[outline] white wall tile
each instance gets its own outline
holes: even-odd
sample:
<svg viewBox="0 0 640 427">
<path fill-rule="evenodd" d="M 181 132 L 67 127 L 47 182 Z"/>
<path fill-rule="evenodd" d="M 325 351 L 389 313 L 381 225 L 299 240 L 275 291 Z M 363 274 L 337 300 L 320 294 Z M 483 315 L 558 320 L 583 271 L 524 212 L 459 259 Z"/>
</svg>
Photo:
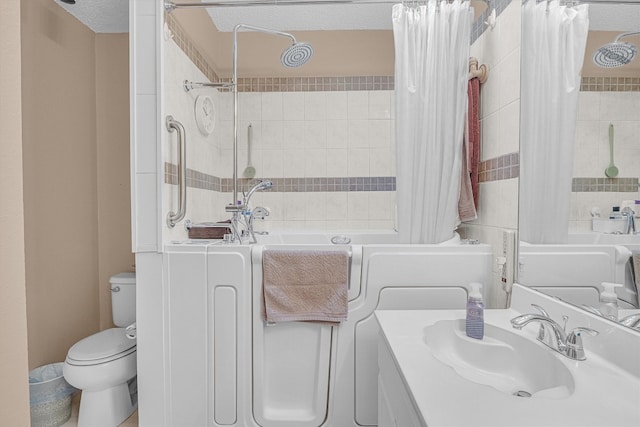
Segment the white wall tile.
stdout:
<svg viewBox="0 0 640 427">
<path fill-rule="evenodd" d="M 369 91 L 369 119 L 391 119 L 391 91 Z"/>
<path fill-rule="evenodd" d="M 348 142 L 349 122 L 345 120 L 328 120 L 326 123 L 326 144 L 327 148 L 348 148 Z"/>
<path fill-rule="evenodd" d="M 305 121 L 283 121 L 283 148 L 300 148 L 304 147 L 305 143 Z"/>
<path fill-rule="evenodd" d="M 348 176 L 348 149 L 328 149 L 327 152 L 326 172 L 328 177 L 343 177 Z"/>
<path fill-rule="evenodd" d="M 348 149 L 348 177 L 358 177 L 369 176 L 370 172 L 369 165 L 370 155 L 370 151 L 367 149 L 354 149 Z"/>
<path fill-rule="evenodd" d="M 323 92 L 304 92 L 304 116 L 305 120 L 309 121 L 322 120 L 326 120 L 327 116 L 327 109 L 326 94 Z"/>
<path fill-rule="evenodd" d="M 349 120 L 348 125 L 348 142 L 349 148 L 369 148 L 369 131 L 371 124 L 371 122 L 367 120 Z"/>
<path fill-rule="evenodd" d="M 304 120 L 305 114 L 304 112 L 305 104 L 304 92 L 287 92 L 283 94 L 283 120 Z"/>
<path fill-rule="evenodd" d="M 348 107 L 348 114 L 347 116 L 349 120 L 355 120 L 368 119 L 369 107 L 369 100 L 368 98 L 369 92 L 365 91 L 347 91 Z"/>
<path fill-rule="evenodd" d="M 283 94 L 278 92 L 268 92 L 262 94 L 261 109 L 262 107 L 262 120 L 283 120 Z"/>
<path fill-rule="evenodd" d="M 327 144 L 326 127 L 326 121 L 305 121 L 305 127 L 304 146 L 310 148 L 326 148 Z"/>
<path fill-rule="evenodd" d="M 342 92 L 335 91 L 337 92 L 326 92 L 326 118 L 329 120 L 346 120 L 348 116 L 347 101 L 347 92 L 341 91 Z"/>
<path fill-rule="evenodd" d="M 304 152 L 304 163 L 305 175 L 303 176 L 310 177 L 322 177 L 326 176 L 327 166 L 327 150 L 321 149 L 306 149 Z"/>
<path fill-rule="evenodd" d="M 283 147 L 284 129 L 283 121 L 279 120 L 262 120 L 262 139 L 259 147 L 265 149 L 280 149 Z"/>
</svg>

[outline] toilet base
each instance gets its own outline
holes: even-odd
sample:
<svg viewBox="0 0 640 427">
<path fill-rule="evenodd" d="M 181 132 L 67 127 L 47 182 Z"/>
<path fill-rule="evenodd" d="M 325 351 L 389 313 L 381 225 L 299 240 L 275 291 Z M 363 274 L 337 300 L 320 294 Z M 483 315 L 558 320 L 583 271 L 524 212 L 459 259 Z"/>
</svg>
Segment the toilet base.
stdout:
<svg viewBox="0 0 640 427">
<path fill-rule="evenodd" d="M 130 381 L 101 391 L 95 391 L 83 390 L 81 394 L 78 421 L 77 427 L 114 427 L 119 425 L 128 418 L 137 408 L 137 388 L 135 383 L 136 377 Z M 134 390 L 132 390 L 132 381 L 133 385 Z"/>
</svg>

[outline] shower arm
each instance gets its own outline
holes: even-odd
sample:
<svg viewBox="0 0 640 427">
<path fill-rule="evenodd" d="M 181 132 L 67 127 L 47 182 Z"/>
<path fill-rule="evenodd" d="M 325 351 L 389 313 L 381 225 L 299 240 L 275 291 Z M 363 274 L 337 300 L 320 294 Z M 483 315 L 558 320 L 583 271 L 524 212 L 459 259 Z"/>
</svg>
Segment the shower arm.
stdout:
<svg viewBox="0 0 640 427">
<path fill-rule="evenodd" d="M 637 35 L 640 35 L 640 31 L 635 31 L 637 32 L 630 32 L 621 34 L 618 36 L 616 38 L 614 42 L 618 42 L 621 39 L 625 37 Z"/>
</svg>

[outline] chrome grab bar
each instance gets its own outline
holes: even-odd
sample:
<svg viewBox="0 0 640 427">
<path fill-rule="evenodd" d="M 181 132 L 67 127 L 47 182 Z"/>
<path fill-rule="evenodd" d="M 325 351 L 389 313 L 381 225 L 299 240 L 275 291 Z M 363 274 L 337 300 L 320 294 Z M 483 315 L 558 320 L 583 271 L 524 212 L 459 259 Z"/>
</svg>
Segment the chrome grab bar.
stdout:
<svg viewBox="0 0 640 427">
<path fill-rule="evenodd" d="M 186 177 L 186 135 L 184 127 L 180 122 L 177 121 L 170 115 L 166 117 L 166 126 L 169 132 L 177 131 L 178 137 L 178 204 L 178 208 L 177 212 L 170 211 L 167 215 L 166 221 L 169 228 L 173 228 L 176 224 L 184 218 L 186 213 L 186 186 L 187 182 Z"/>
</svg>

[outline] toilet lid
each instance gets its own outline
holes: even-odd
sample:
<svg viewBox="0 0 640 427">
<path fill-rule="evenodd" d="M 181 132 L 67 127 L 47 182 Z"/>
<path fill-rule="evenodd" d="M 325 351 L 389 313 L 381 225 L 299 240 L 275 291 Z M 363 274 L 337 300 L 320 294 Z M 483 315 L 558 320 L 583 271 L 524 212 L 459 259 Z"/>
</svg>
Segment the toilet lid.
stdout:
<svg viewBox="0 0 640 427">
<path fill-rule="evenodd" d="M 97 333 L 81 340 L 72 346 L 67 355 L 68 359 L 79 361 L 93 361 L 112 357 L 128 351 L 136 347 L 136 340 L 127 338 L 125 334 L 125 328 L 112 328 Z"/>
</svg>

